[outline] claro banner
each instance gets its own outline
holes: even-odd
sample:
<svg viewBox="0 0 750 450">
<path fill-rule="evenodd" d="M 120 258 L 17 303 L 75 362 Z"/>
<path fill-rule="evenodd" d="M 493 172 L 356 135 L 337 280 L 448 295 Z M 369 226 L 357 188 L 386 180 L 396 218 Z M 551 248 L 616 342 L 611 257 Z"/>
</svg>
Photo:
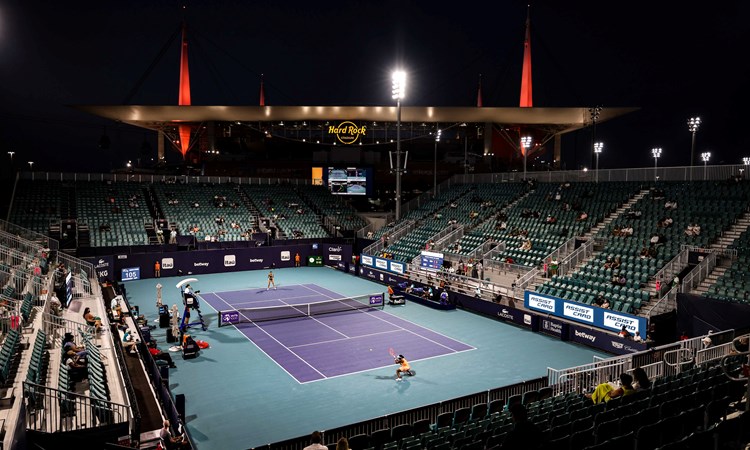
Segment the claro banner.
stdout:
<svg viewBox="0 0 750 450">
<path fill-rule="evenodd" d="M 637 330 L 641 336 L 645 336 L 647 329 L 647 323 L 645 318 L 580 303 L 540 294 L 530 291 L 525 291 L 524 298 L 524 303 L 527 308 L 551 315 L 582 323 L 587 325 L 612 331 L 620 331 L 624 325 L 632 336 Z"/>
</svg>

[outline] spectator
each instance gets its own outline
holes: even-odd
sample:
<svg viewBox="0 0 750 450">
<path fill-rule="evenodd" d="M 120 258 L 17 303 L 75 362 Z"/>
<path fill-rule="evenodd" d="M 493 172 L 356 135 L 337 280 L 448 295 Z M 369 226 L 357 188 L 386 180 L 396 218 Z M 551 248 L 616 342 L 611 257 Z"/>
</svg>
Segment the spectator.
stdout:
<svg viewBox="0 0 750 450">
<path fill-rule="evenodd" d="M 169 244 L 177 244 L 177 239 L 176 241 L 177 233 L 176 229 L 172 228 L 171 232 L 170 230 L 170 235 Z M 196 225 L 195 230 L 196 233 L 199 229 Z"/>
<path fill-rule="evenodd" d="M 89 326 L 94 326 L 97 332 L 101 331 L 102 327 L 101 319 L 95 316 L 90 312 L 90 308 L 86 307 L 84 310 L 83 317 Z"/>
<path fill-rule="evenodd" d="M 632 337 L 631 336 L 625 325 L 623 325 L 621 330 L 618 334 L 618 336 L 619 336 L 626 339 L 630 337 Z"/>
<path fill-rule="evenodd" d="M 643 342 L 643 340 L 641 336 L 640 335 L 639 331 L 636 331 L 634 336 L 633 339 L 634 342 Z"/>
<path fill-rule="evenodd" d="M 603 402 L 607 402 L 613 398 L 630 395 L 636 391 L 632 386 L 633 378 L 630 374 L 622 373 L 620 376 L 620 386 L 618 387 L 611 383 L 602 383 L 597 386 L 592 394 L 586 394 L 585 396 L 591 399 L 596 404 Z"/>
<path fill-rule="evenodd" d="M 148 343 L 148 349 L 150 354 L 151 354 L 155 361 L 163 361 L 167 363 L 170 368 L 177 368 L 170 354 L 167 352 L 162 351 L 158 349 L 155 342 L 152 341 Z"/>
<path fill-rule="evenodd" d="M 336 450 L 350 450 L 349 447 L 348 441 L 345 437 L 341 437 L 338 441 L 336 446 Z"/>
<path fill-rule="evenodd" d="M 713 334 L 713 330 L 709 330 L 707 335 L 703 338 L 701 340 L 703 347 L 703 349 L 705 349 L 712 346 L 713 343 L 711 337 L 709 337 Z"/>
<path fill-rule="evenodd" d="M 679 339 L 682 341 L 690 339 L 686 331 L 683 331 L 681 334 Z"/>
<path fill-rule="evenodd" d="M 170 424 L 169 420 L 164 420 L 163 427 L 160 431 L 160 437 L 167 449 L 175 448 L 179 448 L 188 445 L 188 442 L 185 441 L 184 436 L 172 436 L 170 428 Z"/>
<path fill-rule="evenodd" d="M 68 368 L 69 373 L 72 379 L 79 381 L 87 377 L 87 366 L 83 360 L 77 355 L 70 356 L 66 354 L 66 358 L 65 363 Z"/>
<path fill-rule="evenodd" d="M 158 244 L 163 244 L 164 242 L 164 236 L 163 231 L 161 228 L 157 228 L 156 232 L 157 240 Z"/>
<path fill-rule="evenodd" d="M 524 449 L 537 449 L 544 448 L 545 442 L 544 435 L 536 425 L 528 420 L 528 414 L 525 407 L 521 404 L 515 404 L 510 407 L 510 411 L 514 425 L 512 430 L 506 436 L 502 446 L 502 450 Z"/>
<path fill-rule="evenodd" d="M 651 382 L 648 377 L 644 369 L 640 367 L 636 367 L 633 372 L 633 376 L 634 380 L 633 386 L 636 391 L 639 391 L 649 389 L 651 386 Z"/>
<path fill-rule="evenodd" d="M 307 446 L 302 450 L 328 450 L 327 446 L 322 445 L 322 434 L 318 431 L 314 431 L 311 436 L 311 445 Z"/>
</svg>

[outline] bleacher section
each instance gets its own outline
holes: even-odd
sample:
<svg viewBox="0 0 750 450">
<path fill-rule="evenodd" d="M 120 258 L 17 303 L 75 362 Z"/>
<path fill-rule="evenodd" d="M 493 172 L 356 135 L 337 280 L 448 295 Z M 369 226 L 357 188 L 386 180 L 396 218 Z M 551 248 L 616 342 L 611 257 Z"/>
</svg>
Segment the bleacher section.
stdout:
<svg viewBox="0 0 750 450">
<path fill-rule="evenodd" d="M 273 184 L 271 185 L 246 185 L 241 187 L 259 212 L 265 217 L 270 218 L 280 232 L 279 237 L 288 239 L 299 238 L 317 238 L 330 237 L 322 225 L 322 220 L 297 192 L 297 186 Z"/>
<path fill-rule="evenodd" d="M 10 215 L 10 222 L 22 227 L 44 234 L 48 233 L 50 222 L 61 220 L 62 210 L 61 206 L 62 198 L 62 183 L 58 181 L 41 181 L 19 180 L 13 201 L 13 208 Z"/>
<path fill-rule="evenodd" d="M 143 197 L 143 184 L 135 183 L 79 182 L 75 184 L 76 190 L 76 209 L 79 222 L 89 224 L 91 239 L 91 246 L 144 245 L 149 243 L 144 228 L 144 223 L 152 221 Z"/>
<path fill-rule="evenodd" d="M 311 207 L 321 216 L 327 217 L 336 226 L 342 231 L 356 231 L 366 226 L 367 222 L 340 196 L 331 195 L 330 191 L 324 186 L 309 186 L 304 189 L 299 191 L 301 197 L 305 199 L 307 204 Z"/>
</svg>

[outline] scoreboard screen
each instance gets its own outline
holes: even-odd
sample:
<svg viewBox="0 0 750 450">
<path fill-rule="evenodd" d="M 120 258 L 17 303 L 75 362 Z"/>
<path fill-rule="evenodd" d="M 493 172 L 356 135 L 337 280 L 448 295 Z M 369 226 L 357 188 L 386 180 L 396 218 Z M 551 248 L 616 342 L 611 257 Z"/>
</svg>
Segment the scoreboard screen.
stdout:
<svg viewBox="0 0 750 450">
<path fill-rule="evenodd" d="M 426 270 L 437 271 L 441 269 L 443 265 L 444 254 L 426 251 L 422 251 L 420 259 L 420 267 Z"/>
</svg>

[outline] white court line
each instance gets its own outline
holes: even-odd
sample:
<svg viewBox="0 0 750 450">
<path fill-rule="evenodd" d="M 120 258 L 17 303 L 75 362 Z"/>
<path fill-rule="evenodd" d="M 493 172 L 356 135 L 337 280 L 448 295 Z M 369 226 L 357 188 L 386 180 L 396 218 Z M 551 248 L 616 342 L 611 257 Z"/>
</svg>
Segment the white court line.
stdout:
<svg viewBox="0 0 750 450">
<path fill-rule="evenodd" d="M 454 353 L 461 352 L 415 332 L 388 321 L 376 314 L 363 310 L 363 312 L 369 315 L 414 335 L 422 338 L 437 345 L 447 349 Z M 471 349 L 475 349 L 475 347 L 452 338 L 449 336 L 430 330 L 430 331 L 453 341 L 458 342 L 469 347 Z M 408 322 L 421 329 L 426 329 L 426 328 L 413 322 L 406 320 L 390 314 L 382 310 L 383 313 L 395 318 Z M 330 299 L 334 299 L 325 293 L 316 291 L 308 286 L 302 285 L 304 287 L 321 295 L 324 295 Z"/>
<path fill-rule="evenodd" d="M 350 338 L 349 337 L 340 331 L 322 322 L 316 318 L 310 315 L 311 316 L 306 316 L 312 319 L 318 323 L 328 328 L 344 337 L 346 339 Z M 283 299 L 278 299 L 287 305 L 290 306 L 301 306 L 303 305 L 299 305 L 289 304 Z M 307 287 L 303 285 L 299 286 L 305 287 Z M 306 296 L 309 297 L 311 296 Z"/>
<path fill-rule="evenodd" d="M 289 347 L 291 348 L 297 348 L 317 345 L 343 341 L 356 339 L 361 338 L 369 337 L 378 336 L 385 334 L 394 333 L 402 330 L 389 330 L 375 333 L 354 336 L 352 337 L 346 337 L 343 339 L 335 339 L 323 341 L 319 341 L 311 343 L 303 344 Z"/>
<path fill-rule="evenodd" d="M 232 326 L 254 345 L 286 373 L 299 384 L 304 384 L 282 366 L 278 361 L 259 346 L 247 335 L 238 328 L 236 324 L 232 324 Z M 267 332 L 261 327 L 254 323 L 246 324 L 247 325 L 251 325 L 257 328 L 266 334 L 284 348 L 288 350 L 293 355 L 320 375 L 325 379 L 325 375 L 323 374 L 298 355 Z M 213 294 L 232 309 L 232 305 L 227 302 L 214 292 Z M 219 312 L 209 303 L 210 308 L 211 306 L 218 314 Z"/>
</svg>

